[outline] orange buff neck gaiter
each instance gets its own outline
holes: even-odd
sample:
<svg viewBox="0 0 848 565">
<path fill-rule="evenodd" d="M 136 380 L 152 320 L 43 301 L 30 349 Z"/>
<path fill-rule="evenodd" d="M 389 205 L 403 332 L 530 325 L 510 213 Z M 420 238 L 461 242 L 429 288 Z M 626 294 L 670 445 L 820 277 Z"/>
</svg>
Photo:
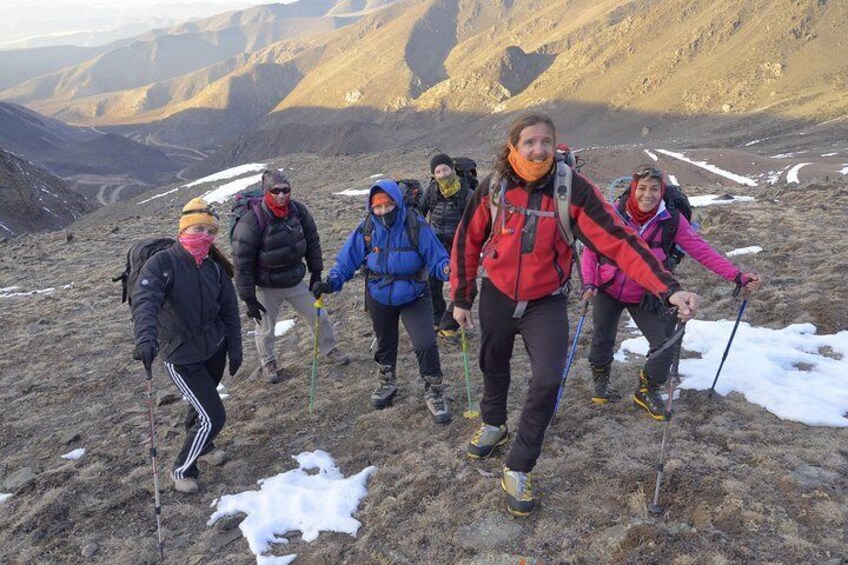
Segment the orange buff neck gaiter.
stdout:
<svg viewBox="0 0 848 565">
<path fill-rule="evenodd" d="M 544 161 L 540 163 L 533 162 L 523 157 L 513 145 L 509 143 L 510 154 L 509 152 L 508 160 L 513 170 L 519 177 L 528 182 L 532 183 L 544 177 L 551 169 L 554 159 L 553 153 Z"/>
</svg>

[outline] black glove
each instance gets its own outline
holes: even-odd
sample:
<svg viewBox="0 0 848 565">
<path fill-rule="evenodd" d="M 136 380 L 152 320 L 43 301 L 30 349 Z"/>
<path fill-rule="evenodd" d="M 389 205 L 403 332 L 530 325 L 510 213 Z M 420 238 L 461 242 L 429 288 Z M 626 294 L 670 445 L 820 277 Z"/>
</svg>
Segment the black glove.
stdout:
<svg viewBox="0 0 848 565">
<path fill-rule="evenodd" d="M 243 359 L 241 355 L 234 355 L 230 354 L 229 357 L 229 375 L 234 376 L 238 371 L 242 363 Z"/>
<path fill-rule="evenodd" d="M 321 283 L 321 272 L 320 271 L 316 272 L 312 272 L 310 277 L 309 286 L 309 292 L 313 292 L 314 288 L 317 284 Z"/>
<path fill-rule="evenodd" d="M 146 370 L 147 369 L 151 369 L 154 360 L 158 353 L 158 345 L 152 341 L 146 341 L 136 346 L 132 357 L 136 360 L 141 360 Z"/>
<path fill-rule="evenodd" d="M 251 297 L 247 299 L 246 298 L 245 302 L 247 309 L 247 313 L 248 317 L 253 319 L 257 321 L 257 322 L 261 321 L 262 317 L 261 313 L 265 313 L 266 310 L 262 304 L 254 297 Z"/>
<path fill-rule="evenodd" d="M 329 294 L 333 292 L 330 283 L 326 280 L 317 283 L 312 289 L 312 293 L 316 299 L 320 298 L 324 294 Z"/>
</svg>

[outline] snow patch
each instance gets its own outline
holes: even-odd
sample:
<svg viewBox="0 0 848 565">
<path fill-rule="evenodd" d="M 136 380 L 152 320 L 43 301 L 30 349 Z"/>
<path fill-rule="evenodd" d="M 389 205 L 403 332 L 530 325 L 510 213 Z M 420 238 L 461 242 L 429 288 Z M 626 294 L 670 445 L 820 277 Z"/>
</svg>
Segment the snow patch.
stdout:
<svg viewBox="0 0 848 565">
<path fill-rule="evenodd" d="M 260 163 L 251 163 L 230 168 L 196 180 L 167 191 L 155 195 L 136 204 L 141 205 L 151 201 L 174 193 L 183 188 L 188 188 L 205 183 L 228 179 L 265 169 L 267 165 Z"/>
<path fill-rule="evenodd" d="M 10 493 L 0 493 L 0 503 L 4 502 L 6 500 L 12 496 L 12 494 Z"/>
<path fill-rule="evenodd" d="M 288 319 L 276 323 L 274 329 L 274 336 L 281 336 L 287 332 L 294 327 L 295 323 L 294 319 Z"/>
<path fill-rule="evenodd" d="M 658 149 L 657 152 L 661 153 L 703 169 L 743 185 L 747 186 L 756 187 L 757 183 L 753 179 L 724 170 L 705 161 L 695 161 L 688 158 L 683 153 L 677 153 L 662 149 Z"/>
<path fill-rule="evenodd" d="M 654 161 L 657 162 L 658 160 L 658 158 L 654 153 L 647 149 L 642 150 Z"/>
<path fill-rule="evenodd" d="M 838 155 L 838 152 L 833 152 L 831 153 L 826 153 L 821 155 L 821 157 L 830 157 Z"/>
<path fill-rule="evenodd" d="M 756 139 L 758 140 L 754 140 L 745 144 L 746 147 L 754 145 L 759 143 L 763 140 L 760 139 Z"/>
<path fill-rule="evenodd" d="M 764 248 L 757 246 L 750 246 L 748 247 L 740 248 L 729 251 L 726 255 L 730 257 L 749 254 L 756 254 L 761 252 Z"/>
<path fill-rule="evenodd" d="M 794 324 L 782 329 L 757 327 L 741 322 L 715 390 L 723 395 L 738 391 L 751 403 L 761 406 L 779 418 L 816 426 L 848 427 L 848 350 L 848 331 L 827 335 L 817 335 L 813 324 Z M 712 384 L 734 324 L 734 320 L 705 321 L 693 320 L 688 322 L 682 348 L 701 354 L 699 358 L 680 360 L 681 389 L 708 390 Z M 628 353 L 644 355 L 648 352 L 647 339 L 639 338 L 624 340 L 615 359 L 626 358 Z"/>
<path fill-rule="evenodd" d="M 83 456 L 85 452 L 85 448 L 79 448 L 60 456 L 61 458 L 69 460 L 78 460 Z"/>
<path fill-rule="evenodd" d="M 845 168 L 839 170 L 838 172 L 843 175 L 848 175 L 848 166 L 843 167 Z"/>
<path fill-rule="evenodd" d="M 225 201 L 232 196 L 253 185 L 261 181 L 262 174 L 257 174 L 232 181 L 204 194 L 202 197 L 208 203 L 220 203 Z"/>
<path fill-rule="evenodd" d="M 690 205 L 694 208 L 715 205 L 725 205 L 740 202 L 749 202 L 754 201 L 754 197 L 729 195 L 702 195 L 698 196 L 689 197 Z"/>
<path fill-rule="evenodd" d="M 372 465 L 347 479 L 343 476 L 329 453 L 318 450 L 313 452 L 305 452 L 293 457 L 298 463 L 299 467 L 259 481 L 260 491 L 248 491 L 232 495 L 224 495 L 211 504 L 216 509 L 206 524 L 211 527 L 217 520 L 241 513 L 248 515 L 239 526 L 259 564 L 291 563 L 297 555 L 279 557 L 263 556 L 273 544 L 288 543 L 285 533 L 300 531 L 304 542 L 313 542 L 322 531 L 346 533 L 355 537 L 362 524 L 351 515 L 357 511 L 361 500 L 367 493 L 366 482 L 377 469 Z M 311 474 L 307 471 L 318 469 L 318 473 Z"/>
<path fill-rule="evenodd" d="M 382 178 L 386 176 L 385 174 L 381 173 L 376 173 L 378 174 L 371 175 L 369 178 L 371 179 Z"/>
<path fill-rule="evenodd" d="M 679 186 L 679 183 L 677 178 L 673 175 L 669 175 L 669 180 L 671 183 L 671 184 Z"/>
<path fill-rule="evenodd" d="M 339 192 L 333 194 L 344 196 L 357 196 L 366 195 L 370 193 L 370 188 L 366 189 L 359 189 L 349 188 Z"/>
<path fill-rule="evenodd" d="M 52 294 L 56 289 L 52 287 L 44 289 L 25 292 L 6 292 L 0 291 L 0 298 L 22 297 L 29 296 L 45 294 Z M 20 287 L 9 287 L 9 288 L 17 290 Z"/>
<path fill-rule="evenodd" d="M 12 234 L 16 233 L 4 224 L 1 221 L 0 223 L 0 227 Z"/>
<path fill-rule="evenodd" d="M 798 174 L 801 168 L 811 164 L 812 163 L 803 163 L 795 165 L 791 168 L 787 174 L 787 182 L 790 183 L 799 184 L 800 182 L 799 176 Z"/>
</svg>

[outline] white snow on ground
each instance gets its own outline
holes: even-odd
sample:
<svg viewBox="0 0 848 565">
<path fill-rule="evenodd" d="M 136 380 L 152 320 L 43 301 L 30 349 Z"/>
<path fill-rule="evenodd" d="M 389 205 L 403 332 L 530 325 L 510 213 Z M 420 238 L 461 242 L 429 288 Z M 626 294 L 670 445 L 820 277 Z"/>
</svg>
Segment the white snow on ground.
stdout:
<svg viewBox="0 0 848 565">
<path fill-rule="evenodd" d="M 45 294 L 52 294 L 55 290 L 53 287 L 44 289 L 25 292 L 4 292 L 0 291 L 0 298 L 22 297 L 29 296 Z M 12 289 L 17 289 L 20 287 L 9 287 Z"/>
<path fill-rule="evenodd" d="M 754 145 L 761 142 L 763 140 L 759 139 L 756 139 L 758 140 L 754 140 L 745 144 L 746 148 L 748 146 Z"/>
<path fill-rule="evenodd" d="M 679 186 L 679 183 L 677 179 L 674 175 L 669 175 L 669 180 L 671 183 L 671 184 Z"/>
<path fill-rule="evenodd" d="M 9 286 L 11 287 L 0 288 L 0 294 L 7 294 L 13 291 L 20 289 L 20 287 L 18 286 Z"/>
<path fill-rule="evenodd" d="M 188 183 L 138 202 L 138 205 L 140 205 L 176 192 L 183 188 L 189 188 L 200 184 L 233 178 L 245 174 L 265 169 L 267 165 L 260 163 L 251 163 L 238 166 L 215 173 Z"/>
<path fill-rule="evenodd" d="M 0 503 L 4 502 L 6 500 L 12 496 L 12 494 L 10 493 L 0 493 Z"/>
<path fill-rule="evenodd" d="M 654 153 L 647 149 L 642 150 L 654 161 L 657 162 L 658 160 L 658 158 Z"/>
<path fill-rule="evenodd" d="M 821 155 L 821 157 L 830 157 L 838 155 L 838 152 L 833 152 L 831 153 L 826 153 Z"/>
<path fill-rule="evenodd" d="M 239 192 L 261 181 L 262 174 L 257 174 L 232 181 L 204 194 L 202 197 L 208 203 L 220 203 L 225 201 Z"/>
<path fill-rule="evenodd" d="M 716 386 L 716 391 L 723 396 L 735 391 L 743 394 L 747 401 L 763 407 L 781 419 L 795 421 L 810 425 L 848 427 L 848 331 L 827 335 L 817 335 L 813 324 L 794 324 L 782 329 L 755 327 L 741 322 Z M 684 349 L 700 353 L 701 358 L 680 360 L 681 388 L 691 390 L 708 390 L 712 384 L 731 333 L 735 320 L 704 321 L 694 320 L 687 324 L 683 345 Z M 617 360 L 629 353 L 644 355 L 648 349 L 647 340 L 639 338 L 625 340 L 616 356 Z"/>
<path fill-rule="evenodd" d="M 375 179 L 385 177 L 386 175 L 382 173 L 378 173 L 376 174 L 372 175 L 368 178 L 372 179 Z"/>
<path fill-rule="evenodd" d="M 749 202 L 754 201 L 754 197 L 742 196 L 732 196 L 732 198 L 727 198 L 726 195 L 701 195 L 697 196 L 689 197 L 690 205 L 694 208 L 715 205 L 724 205 L 742 202 Z"/>
<path fill-rule="evenodd" d="M 0 223 L 0 227 L 1 227 L 10 233 L 14 233 L 14 231 L 9 228 L 1 222 Z"/>
<path fill-rule="evenodd" d="M 729 251 L 726 255 L 730 257 L 749 254 L 756 254 L 762 252 L 763 248 L 759 246 L 750 246 L 748 247 L 740 248 Z"/>
<path fill-rule="evenodd" d="M 223 384 L 219 384 L 216 389 L 219 393 L 219 397 L 223 400 L 229 397 L 230 396 L 225 387 Z"/>
<path fill-rule="evenodd" d="M 69 460 L 78 460 L 83 456 L 85 452 L 85 448 L 79 448 L 60 456 L 61 458 Z"/>
<path fill-rule="evenodd" d="M 295 325 L 295 321 L 292 319 L 288 319 L 275 323 L 274 334 L 276 336 L 281 336 L 290 330 Z"/>
<path fill-rule="evenodd" d="M 349 188 L 344 191 L 333 193 L 337 195 L 348 196 L 357 196 L 366 195 L 370 193 L 370 188 L 366 189 L 359 189 Z"/>
<path fill-rule="evenodd" d="M 329 453 L 318 450 L 313 452 L 305 452 L 293 457 L 298 463 L 299 467 L 271 477 L 259 480 L 260 490 L 222 496 L 211 504 L 216 508 L 206 525 L 212 526 L 217 520 L 241 513 L 248 515 L 239 526 L 252 551 L 257 557 L 257 564 L 272 564 L 291 563 L 297 555 L 289 555 L 279 558 L 261 555 L 268 551 L 272 544 L 289 543 L 283 534 L 300 531 L 304 542 L 311 542 L 318 538 L 320 531 L 338 532 L 356 536 L 361 523 L 351 515 L 357 511 L 361 499 L 367 494 L 366 483 L 377 467 L 371 466 L 348 478 L 343 476 Z M 317 473 L 311 474 L 307 471 L 318 469 Z"/>
<path fill-rule="evenodd" d="M 797 151 L 799 152 L 795 152 L 783 153 L 771 156 L 771 158 L 776 159 L 780 159 L 791 158 L 801 154 L 807 153 L 809 151 Z"/>
<path fill-rule="evenodd" d="M 705 161 L 695 161 L 688 158 L 683 153 L 677 153 L 662 149 L 658 149 L 657 152 L 674 158 L 703 169 L 738 183 L 747 186 L 756 187 L 757 183 L 753 179 L 724 170 Z"/>
<path fill-rule="evenodd" d="M 796 165 L 791 168 L 787 174 L 787 182 L 792 183 L 799 184 L 800 180 L 798 174 L 801 168 L 811 164 L 812 163 L 802 163 Z"/>
<path fill-rule="evenodd" d="M 845 166 L 844 168 L 839 171 L 838 172 L 843 175 L 848 175 L 848 166 Z"/>
</svg>

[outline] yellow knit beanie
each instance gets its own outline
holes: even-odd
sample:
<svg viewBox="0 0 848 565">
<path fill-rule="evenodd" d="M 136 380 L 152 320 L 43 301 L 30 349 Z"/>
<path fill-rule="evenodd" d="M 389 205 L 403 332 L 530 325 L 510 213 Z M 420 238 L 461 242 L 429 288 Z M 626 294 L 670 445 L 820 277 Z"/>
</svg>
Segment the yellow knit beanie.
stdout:
<svg viewBox="0 0 848 565">
<path fill-rule="evenodd" d="M 214 226 L 216 232 L 219 228 L 219 221 L 217 215 L 209 206 L 206 201 L 198 197 L 189 201 L 183 208 L 179 223 L 179 233 L 183 232 L 188 228 L 195 225 L 201 224 Z"/>
</svg>

